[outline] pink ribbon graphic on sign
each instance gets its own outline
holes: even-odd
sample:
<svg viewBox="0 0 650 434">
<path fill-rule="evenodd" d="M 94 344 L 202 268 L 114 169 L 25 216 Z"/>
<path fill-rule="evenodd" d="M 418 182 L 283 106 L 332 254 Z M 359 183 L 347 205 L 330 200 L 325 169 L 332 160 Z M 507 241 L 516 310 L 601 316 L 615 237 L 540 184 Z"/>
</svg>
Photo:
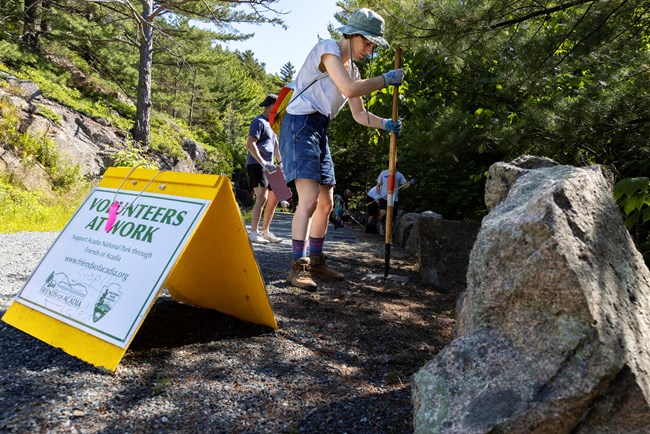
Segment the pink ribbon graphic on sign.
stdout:
<svg viewBox="0 0 650 434">
<path fill-rule="evenodd" d="M 119 206 L 119 202 L 115 201 L 114 201 L 112 205 L 110 206 L 108 214 L 108 219 L 105 226 L 105 231 L 108 232 L 111 230 L 116 220 L 118 210 Z"/>
</svg>

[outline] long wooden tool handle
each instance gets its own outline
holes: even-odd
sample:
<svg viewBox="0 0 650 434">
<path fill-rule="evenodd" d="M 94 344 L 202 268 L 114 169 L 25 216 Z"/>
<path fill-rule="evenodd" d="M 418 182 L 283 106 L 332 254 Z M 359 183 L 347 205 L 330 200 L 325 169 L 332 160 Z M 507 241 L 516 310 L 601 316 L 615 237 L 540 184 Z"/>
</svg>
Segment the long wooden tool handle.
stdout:
<svg viewBox="0 0 650 434">
<path fill-rule="evenodd" d="M 397 153 L 397 134 L 393 132 L 390 137 L 389 167 L 388 180 L 388 192 L 385 228 L 385 265 L 384 276 L 388 278 L 390 263 L 390 249 L 392 241 L 393 214 L 394 208 L 394 197 L 395 177 Z M 394 86 L 393 92 L 392 115 L 393 122 L 398 122 L 399 86 Z M 401 47 L 396 47 L 395 52 L 394 66 L 397 70 L 401 65 Z"/>
</svg>

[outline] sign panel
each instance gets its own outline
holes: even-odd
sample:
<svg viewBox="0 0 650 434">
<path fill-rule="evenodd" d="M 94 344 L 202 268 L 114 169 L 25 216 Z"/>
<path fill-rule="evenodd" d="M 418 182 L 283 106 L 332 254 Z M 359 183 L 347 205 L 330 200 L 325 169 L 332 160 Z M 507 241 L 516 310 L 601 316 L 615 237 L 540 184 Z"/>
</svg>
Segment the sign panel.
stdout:
<svg viewBox="0 0 650 434">
<path fill-rule="evenodd" d="M 142 193 L 105 188 L 95 188 L 65 227 L 16 298 L 21 303 L 119 347 L 126 348 L 191 236 L 209 205 L 209 200 L 150 193 Z M 115 201 L 120 202 L 115 220 L 109 218 L 109 209 Z"/>
</svg>

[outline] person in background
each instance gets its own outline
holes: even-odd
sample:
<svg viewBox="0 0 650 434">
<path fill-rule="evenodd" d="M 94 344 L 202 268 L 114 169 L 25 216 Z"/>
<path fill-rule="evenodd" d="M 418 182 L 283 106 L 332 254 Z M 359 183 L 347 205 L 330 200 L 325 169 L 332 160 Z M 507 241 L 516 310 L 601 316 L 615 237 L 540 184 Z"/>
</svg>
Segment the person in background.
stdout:
<svg viewBox="0 0 650 434">
<path fill-rule="evenodd" d="M 334 196 L 334 208 L 332 218 L 332 222 L 335 227 L 335 229 L 344 227 L 344 220 L 348 215 L 348 202 L 351 195 L 351 191 L 347 188 L 342 195 L 338 194 Z M 347 219 L 349 220 L 349 216 Z"/>
<path fill-rule="evenodd" d="M 281 128 L 280 139 L 280 149 L 284 163 L 285 176 L 289 185 L 295 185 L 298 195 L 298 205 L 292 220 L 292 260 L 287 280 L 291 285 L 314 292 L 318 288 L 311 275 L 316 275 L 337 280 L 344 280 L 344 274 L 329 267 L 323 247 L 333 203 L 333 191 L 336 181 L 328 140 L 327 127 L 345 104 L 349 104 L 351 114 L 356 122 L 371 128 L 382 129 L 399 134 L 402 122 L 381 118 L 367 111 L 362 100 L 362 96 L 391 85 L 400 85 L 404 77 L 403 69 L 395 69 L 369 79 L 361 79 L 358 69 L 354 63 L 372 54 L 377 45 L 389 46 L 384 37 L 384 19 L 372 10 L 363 8 L 352 13 L 347 24 L 338 29 L 343 36 L 337 40 L 325 39 L 318 42 L 308 55 L 295 80 L 294 98 L 288 104 Z"/>
<path fill-rule="evenodd" d="M 379 213 L 379 202 L 380 196 L 378 192 L 375 183 L 370 189 L 367 194 L 366 202 L 367 210 L 367 217 L 366 224 L 365 233 L 378 234 L 377 224 Z"/>
<path fill-rule="evenodd" d="M 381 224 L 379 232 L 383 235 L 384 232 L 387 209 L 388 184 L 389 170 L 387 169 L 380 173 L 377 179 L 376 193 L 379 197 L 378 201 L 379 205 L 379 220 Z M 393 195 L 394 199 L 393 216 L 396 217 L 398 212 L 398 206 L 399 190 L 403 188 L 408 189 L 411 184 L 406 179 L 402 173 L 395 169 L 394 188 Z"/>
<path fill-rule="evenodd" d="M 270 94 L 258 105 L 264 108 L 264 112 L 256 117 L 250 124 L 247 141 L 248 154 L 247 159 L 247 171 L 256 200 L 253 206 L 249 236 L 250 242 L 263 244 L 280 242 L 283 240 L 275 235 L 269 230 L 277 205 L 277 201 L 264 172 L 272 172 L 276 170 L 274 159 L 281 165 L 281 159 L 279 151 L 277 138 L 269 123 L 269 114 L 278 96 Z M 258 231 L 259 222 L 264 207 L 262 231 Z"/>
</svg>

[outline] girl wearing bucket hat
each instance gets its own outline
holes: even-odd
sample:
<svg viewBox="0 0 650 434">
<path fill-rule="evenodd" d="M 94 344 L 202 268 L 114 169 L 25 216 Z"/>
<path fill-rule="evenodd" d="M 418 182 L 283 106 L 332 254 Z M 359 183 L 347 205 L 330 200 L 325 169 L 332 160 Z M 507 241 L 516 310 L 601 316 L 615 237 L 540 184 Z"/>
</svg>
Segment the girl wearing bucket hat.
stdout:
<svg viewBox="0 0 650 434">
<path fill-rule="evenodd" d="M 363 8 L 354 12 L 346 25 L 338 29 L 344 36 L 338 40 L 320 40 L 308 55 L 295 80 L 294 97 L 287 106 L 280 133 L 280 147 L 287 183 L 295 185 L 299 200 L 292 222 L 292 237 L 293 251 L 291 268 L 287 280 L 291 285 L 312 291 L 318 287 L 312 278 L 312 274 L 342 281 L 344 275 L 328 267 L 323 254 L 323 245 L 327 230 L 329 216 L 333 206 L 333 190 L 336 183 L 333 164 L 327 137 L 327 126 L 347 102 L 354 119 L 358 123 L 372 128 L 388 130 L 397 134 L 401 131 L 401 123 L 379 117 L 365 110 L 362 96 L 390 85 L 401 85 L 404 75 L 403 69 L 396 69 L 372 78 L 362 79 L 354 62 L 371 54 L 376 46 L 389 46 L 384 37 L 384 19 L 372 10 Z"/>
</svg>

